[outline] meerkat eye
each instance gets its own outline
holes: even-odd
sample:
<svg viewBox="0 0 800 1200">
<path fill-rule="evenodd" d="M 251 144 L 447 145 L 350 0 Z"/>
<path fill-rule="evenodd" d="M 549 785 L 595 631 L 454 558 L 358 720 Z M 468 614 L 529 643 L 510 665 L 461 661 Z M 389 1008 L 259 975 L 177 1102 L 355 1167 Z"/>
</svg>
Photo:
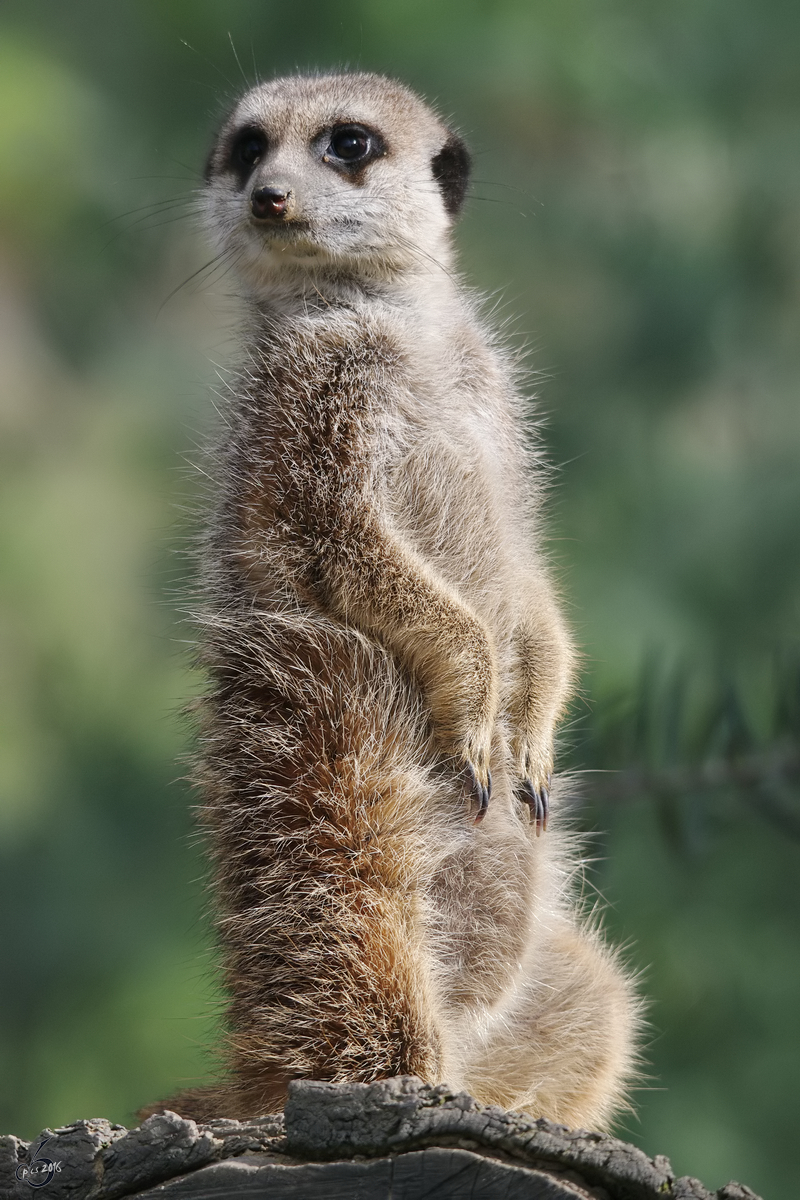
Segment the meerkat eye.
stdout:
<svg viewBox="0 0 800 1200">
<path fill-rule="evenodd" d="M 330 141 L 329 152 L 338 159 L 348 163 L 357 162 L 369 156 L 373 149 L 373 138 L 367 130 L 358 125 L 343 125 L 333 130 Z"/>
<path fill-rule="evenodd" d="M 233 145 L 231 155 L 231 161 L 233 166 L 240 169 L 243 167 L 250 168 L 256 165 L 264 155 L 266 148 L 266 138 L 261 131 L 253 129 L 246 129 L 240 133 Z"/>
</svg>

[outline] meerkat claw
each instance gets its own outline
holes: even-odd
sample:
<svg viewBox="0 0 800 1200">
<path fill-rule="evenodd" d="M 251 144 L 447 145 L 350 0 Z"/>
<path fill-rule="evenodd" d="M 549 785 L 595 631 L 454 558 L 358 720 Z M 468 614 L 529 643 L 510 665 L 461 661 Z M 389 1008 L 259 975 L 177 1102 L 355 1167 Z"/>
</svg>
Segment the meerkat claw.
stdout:
<svg viewBox="0 0 800 1200">
<path fill-rule="evenodd" d="M 541 787 L 539 792 L 540 804 L 540 812 L 537 816 L 537 835 L 546 832 L 549 813 L 549 787 Z"/>
<path fill-rule="evenodd" d="M 546 831 L 549 812 L 549 788 L 541 785 L 538 789 L 530 779 L 526 779 L 517 786 L 517 793 L 528 806 L 530 811 L 530 818 L 535 827 L 537 837 Z"/>
<path fill-rule="evenodd" d="M 487 770 L 487 782 L 486 787 L 481 783 L 474 767 L 471 762 L 467 762 L 464 772 L 467 788 L 477 801 L 478 805 L 478 810 L 474 820 L 476 825 L 482 821 L 488 809 L 492 788 L 491 772 Z"/>
<path fill-rule="evenodd" d="M 478 820 L 482 820 L 488 808 L 489 802 L 491 798 L 492 790 L 492 780 L 491 771 L 490 772 L 487 767 L 487 784 L 483 790 L 482 805 L 479 811 Z"/>
</svg>

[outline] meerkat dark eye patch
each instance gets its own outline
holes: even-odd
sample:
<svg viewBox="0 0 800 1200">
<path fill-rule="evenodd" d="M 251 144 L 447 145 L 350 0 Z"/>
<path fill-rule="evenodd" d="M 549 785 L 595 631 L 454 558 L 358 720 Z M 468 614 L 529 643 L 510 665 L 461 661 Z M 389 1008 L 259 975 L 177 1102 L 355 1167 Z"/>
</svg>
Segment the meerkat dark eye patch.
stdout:
<svg viewBox="0 0 800 1200">
<path fill-rule="evenodd" d="M 240 186 L 243 186 L 253 169 L 265 155 L 267 148 L 267 139 L 263 131 L 256 127 L 245 127 L 237 133 L 231 144 L 228 159 L 229 169 L 237 176 Z"/>
<path fill-rule="evenodd" d="M 250 167 L 256 165 L 263 155 L 266 149 L 266 138 L 260 130 L 252 128 L 241 131 L 234 142 L 231 151 L 231 160 L 232 164 Z"/>
<path fill-rule="evenodd" d="M 451 133 L 441 150 L 434 156 L 431 162 L 432 172 L 441 190 L 446 211 L 453 217 L 457 216 L 463 204 L 469 181 L 471 166 L 471 158 L 463 141 L 456 134 Z"/>
</svg>

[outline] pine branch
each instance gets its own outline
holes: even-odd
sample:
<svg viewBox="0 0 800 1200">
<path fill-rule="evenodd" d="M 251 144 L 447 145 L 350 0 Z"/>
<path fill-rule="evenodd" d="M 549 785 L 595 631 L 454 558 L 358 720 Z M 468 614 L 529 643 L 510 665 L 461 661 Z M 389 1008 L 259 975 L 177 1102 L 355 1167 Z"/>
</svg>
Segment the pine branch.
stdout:
<svg viewBox="0 0 800 1200">
<path fill-rule="evenodd" d="M 582 801 L 585 806 L 623 804 L 645 799 L 668 803 L 686 797 L 697 799 L 727 793 L 761 815 L 787 835 L 800 840 L 800 655 L 784 652 L 773 657 L 772 688 L 762 686 L 758 693 L 745 679 L 735 686 L 728 671 L 711 677 L 681 664 L 666 672 L 652 658 L 644 664 L 638 683 L 629 692 L 606 697 L 575 729 L 579 734 L 570 765 L 584 782 Z"/>
<path fill-rule="evenodd" d="M 788 749 L 771 748 L 767 751 L 729 760 L 722 758 L 701 763 L 650 770 L 637 767 L 625 768 L 618 771 L 586 770 L 583 777 L 591 777 L 586 790 L 586 800 L 601 802 L 626 802 L 649 796 L 665 797 L 724 789 L 747 790 L 771 790 L 800 783 L 800 750 L 792 746 Z"/>
</svg>

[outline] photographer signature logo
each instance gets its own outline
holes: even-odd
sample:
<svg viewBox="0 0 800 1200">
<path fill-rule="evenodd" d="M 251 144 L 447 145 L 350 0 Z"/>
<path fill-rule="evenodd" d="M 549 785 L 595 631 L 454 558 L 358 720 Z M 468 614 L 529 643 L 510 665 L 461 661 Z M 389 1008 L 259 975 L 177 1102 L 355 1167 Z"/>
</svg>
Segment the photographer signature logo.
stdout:
<svg viewBox="0 0 800 1200">
<path fill-rule="evenodd" d="M 42 1151 L 51 1138 L 43 1137 L 36 1146 L 32 1147 L 29 1161 L 18 1165 L 16 1169 L 16 1178 L 34 1188 L 44 1187 L 61 1169 L 62 1161 L 54 1161 L 42 1156 Z"/>
</svg>

